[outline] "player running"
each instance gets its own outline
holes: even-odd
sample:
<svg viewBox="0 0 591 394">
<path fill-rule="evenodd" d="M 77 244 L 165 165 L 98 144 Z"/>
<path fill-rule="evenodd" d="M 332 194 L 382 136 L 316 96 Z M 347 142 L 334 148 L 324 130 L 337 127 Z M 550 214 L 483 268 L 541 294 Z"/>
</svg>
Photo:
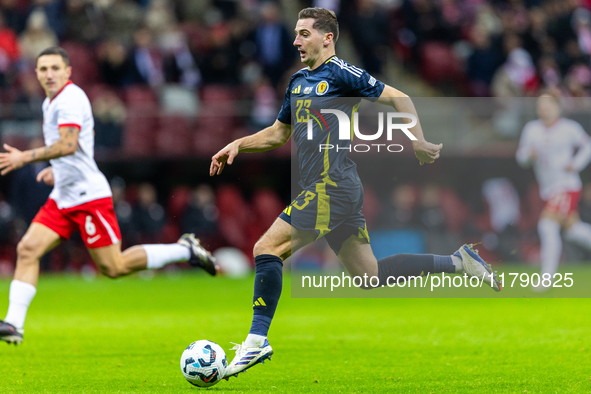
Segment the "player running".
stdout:
<svg viewBox="0 0 591 394">
<path fill-rule="evenodd" d="M 254 250 L 256 269 L 253 303 L 254 315 L 250 332 L 243 344 L 235 346 L 236 354 L 226 371 L 226 377 L 233 376 L 270 357 L 273 351 L 267 339 L 267 334 L 281 294 L 283 261 L 300 248 L 323 236 L 351 276 L 378 276 L 382 285 L 390 277 L 406 277 L 441 272 L 472 275 L 485 278 L 490 286 L 499 292 L 500 286 L 496 280 L 491 280 L 492 270 L 473 250 L 470 245 L 464 245 L 452 256 L 398 254 L 377 261 L 370 246 L 365 220 L 361 210 L 363 202 L 363 189 L 353 162 L 347 157 L 345 149 L 318 151 L 318 141 L 336 144 L 337 136 L 319 132 L 311 142 L 307 138 L 307 124 L 291 111 L 291 99 L 321 97 L 351 97 L 366 98 L 394 107 L 399 111 L 416 115 L 416 111 L 410 99 L 403 93 L 378 81 L 366 72 L 343 61 L 335 56 L 335 43 L 338 38 L 338 23 L 334 12 L 321 8 L 306 8 L 299 13 L 294 44 L 300 53 L 300 59 L 307 67 L 294 74 L 289 82 L 283 105 L 274 124 L 256 134 L 236 140 L 225 147 L 212 157 L 210 175 L 220 174 L 226 164 L 232 164 L 238 153 L 266 151 L 284 145 L 292 135 L 297 146 L 301 181 L 304 190 L 286 209 L 256 244 Z M 435 145 L 425 140 L 419 123 L 410 130 L 418 140 L 413 141 L 413 147 L 420 164 L 433 163 L 439 156 L 443 144 Z M 325 116 L 329 130 L 338 130 L 337 116 Z M 355 105 L 347 109 L 349 114 L 356 109 Z M 315 104 L 310 100 L 310 112 Z M 344 141 L 338 141 L 342 147 Z"/>
<path fill-rule="evenodd" d="M 516 158 L 521 167 L 533 166 L 536 178 L 539 184 L 540 196 L 546 202 L 538 223 L 538 229 L 541 245 L 541 274 L 547 274 L 548 281 L 543 281 L 549 285 L 540 284 L 537 289 L 541 291 L 548 290 L 557 271 L 562 249 L 561 228 L 564 229 L 565 239 L 591 251 L 591 225 L 581 221 L 578 212 L 578 204 L 582 187 L 582 182 L 579 174 L 591 160 L 591 139 L 579 123 L 562 117 L 559 98 L 549 95 L 542 95 L 537 102 L 537 112 L 539 119 L 527 123 L 523 129 Z"/>
<path fill-rule="evenodd" d="M 36 75 L 47 96 L 43 104 L 43 131 L 46 147 L 21 151 L 4 143 L 5 153 L 0 153 L 1 176 L 32 162 L 50 160 L 51 166 L 38 173 L 37 180 L 54 186 L 48 200 L 38 213 L 17 247 L 17 260 L 14 278 L 10 286 L 8 311 L 4 321 L 0 320 L 0 340 L 19 345 L 23 339 L 25 317 L 29 306 L 35 295 L 39 272 L 39 259 L 78 229 L 93 260 L 101 272 L 112 279 L 141 270 L 160 268 L 169 263 L 187 261 L 190 265 L 202 268 L 211 275 L 217 274 L 213 257 L 200 244 L 193 234 L 184 234 L 177 243 L 166 245 L 159 244 L 135 246 L 121 252 L 120 233 L 113 206 L 109 184 L 94 162 L 94 122 L 90 103 L 85 93 L 70 81 L 71 69 L 67 53 L 62 48 L 54 47 L 43 51 L 37 58 Z"/>
</svg>

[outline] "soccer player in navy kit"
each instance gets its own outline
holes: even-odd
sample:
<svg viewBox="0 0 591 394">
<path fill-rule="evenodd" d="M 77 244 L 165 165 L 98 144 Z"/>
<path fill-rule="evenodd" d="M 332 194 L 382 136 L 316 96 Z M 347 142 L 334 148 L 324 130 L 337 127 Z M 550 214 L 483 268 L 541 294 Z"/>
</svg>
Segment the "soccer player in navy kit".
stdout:
<svg viewBox="0 0 591 394">
<path fill-rule="evenodd" d="M 406 277 L 445 272 L 483 277 L 493 289 L 500 291 L 499 283 L 491 278 L 492 269 L 473 250 L 471 245 L 464 245 L 451 256 L 401 254 L 387 257 L 377 261 L 371 249 L 365 221 L 361 209 L 363 202 L 363 189 L 354 163 L 346 156 L 347 149 L 319 150 L 319 143 L 336 144 L 337 133 L 326 133 L 335 129 L 336 116 L 327 115 L 323 117 L 328 124 L 324 132 L 317 132 L 311 141 L 307 137 L 307 116 L 315 113 L 315 101 L 310 98 L 351 97 L 365 98 L 394 107 L 397 111 L 417 116 L 414 106 L 405 94 L 377 80 L 366 72 L 335 57 L 335 43 L 338 37 L 338 23 L 334 12 L 321 8 L 306 8 L 299 13 L 295 31 L 296 37 L 293 44 L 299 51 L 301 60 L 307 67 L 293 74 L 286 92 L 284 102 L 276 121 L 273 125 L 253 135 L 236 140 L 225 147 L 212 157 L 210 175 L 220 175 L 226 163 L 231 165 L 239 152 L 259 152 L 279 147 L 293 137 L 298 153 L 302 192 L 284 211 L 254 247 L 256 270 L 253 303 L 254 314 L 251 329 L 245 341 L 235 347 L 236 355 L 227 368 L 225 378 L 233 376 L 269 358 L 273 352 L 266 337 L 281 293 L 282 281 L 282 262 L 300 248 L 324 236 L 329 244 L 351 276 L 377 276 L 383 285 L 389 277 Z M 409 129 L 416 139 L 411 143 L 420 164 L 435 162 L 443 145 L 436 145 L 425 141 L 419 122 Z M 349 114 L 357 110 L 357 102 L 339 109 Z M 339 141 L 339 146 L 346 147 L 348 141 Z M 296 99 L 294 109 L 292 114 L 292 99 Z"/>
</svg>

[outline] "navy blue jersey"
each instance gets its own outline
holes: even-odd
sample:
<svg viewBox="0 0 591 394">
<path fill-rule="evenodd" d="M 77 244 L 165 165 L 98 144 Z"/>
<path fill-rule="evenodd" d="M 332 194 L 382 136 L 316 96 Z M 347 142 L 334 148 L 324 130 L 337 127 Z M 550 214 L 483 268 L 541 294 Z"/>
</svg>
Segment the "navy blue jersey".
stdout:
<svg viewBox="0 0 591 394">
<path fill-rule="evenodd" d="M 352 119 L 352 115 L 357 109 L 362 97 L 376 101 L 382 93 L 385 85 L 360 68 L 351 65 L 333 55 L 319 67 L 313 70 L 303 69 L 294 74 L 289 82 L 282 107 L 277 118 L 280 122 L 293 125 L 292 136 L 297 148 L 300 177 L 300 185 L 305 188 L 315 183 L 322 182 L 346 187 L 347 183 L 360 183 L 355 163 L 347 157 L 347 149 L 352 141 L 338 140 L 338 118 L 334 115 L 325 113 L 322 117 L 327 123 L 318 121 L 320 108 L 341 110 Z M 308 128 L 307 123 L 311 116 L 320 127 L 314 127 L 314 139 L 308 140 Z M 337 145 L 342 149 L 319 150 L 319 144 Z M 333 99 L 337 97 L 346 97 L 359 98 L 359 100 L 349 100 L 345 103 Z"/>
</svg>

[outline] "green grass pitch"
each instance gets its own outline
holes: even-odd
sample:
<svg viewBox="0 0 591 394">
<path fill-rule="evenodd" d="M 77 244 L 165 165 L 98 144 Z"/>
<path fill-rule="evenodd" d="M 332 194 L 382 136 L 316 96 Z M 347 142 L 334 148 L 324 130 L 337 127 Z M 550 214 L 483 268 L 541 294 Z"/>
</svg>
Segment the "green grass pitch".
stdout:
<svg viewBox="0 0 591 394">
<path fill-rule="evenodd" d="M 238 378 L 222 382 L 207 390 L 222 393 L 555 393 L 591 393 L 591 299 L 291 299 L 288 276 L 269 338 L 275 351 L 272 362 L 256 366 Z M 201 390 L 187 383 L 180 372 L 179 361 L 183 349 L 194 340 L 207 339 L 220 343 L 231 360 L 230 343 L 242 341 L 250 326 L 253 278 L 242 279 L 212 278 L 186 271 L 173 277 L 161 273 L 149 281 L 138 276 L 113 281 L 101 278 L 89 282 L 74 276 L 42 276 L 36 297 L 29 311 L 24 344 L 18 347 L 0 346 L 0 393 L 134 393 L 197 392 Z M 0 283 L 0 311 L 4 315 L 7 304 L 9 281 L 3 279 Z"/>
</svg>

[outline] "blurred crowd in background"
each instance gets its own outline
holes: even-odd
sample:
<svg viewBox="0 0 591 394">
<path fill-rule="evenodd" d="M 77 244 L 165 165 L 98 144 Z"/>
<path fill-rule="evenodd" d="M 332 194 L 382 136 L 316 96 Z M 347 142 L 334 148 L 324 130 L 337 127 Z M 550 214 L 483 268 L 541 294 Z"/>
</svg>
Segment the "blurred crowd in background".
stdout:
<svg viewBox="0 0 591 394">
<path fill-rule="evenodd" d="M 395 67 L 405 82 L 428 87 L 432 95 L 520 97 L 537 95 L 547 88 L 569 97 L 587 97 L 591 88 L 591 0 L 198 0 L 0 0 L 0 130 L 2 141 L 23 149 L 40 145 L 43 94 L 34 74 L 36 55 L 48 46 L 59 45 L 68 51 L 73 69 L 72 81 L 84 89 L 92 102 L 95 120 L 97 162 L 115 162 L 131 168 L 143 166 L 142 160 L 179 160 L 206 159 L 231 140 L 256 131 L 274 122 L 290 75 L 302 67 L 292 43 L 297 11 L 308 6 L 323 6 L 336 11 L 342 28 L 336 54 L 396 87 L 397 81 L 386 78 Z M 488 257 L 508 261 L 539 261 L 535 226 L 542 206 L 534 186 L 517 192 L 508 179 L 497 178 L 480 182 L 469 196 L 446 184 L 414 183 L 397 184 L 389 193 L 376 193 L 367 185 L 365 212 L 370 228 L 415 228 L 424 231 L 428 249 L 447 254 L 449 245 L 482 240 Z M 182 232 L 195 232 L 211 249 L 230 245 L 250 256 L 254 243 L 289 201 L 274 187 L 258 188 L 246 197 L 237 178 L 235 185 L 181 184 L 162 189 L 147 175 L 143 182 L 128 184 L 121 177 L 111 179 L 124 246 L 149 242 L 174 242 Z M 0 274 L 9 272 L 14 263 L 14 246 L 50 190 L 34 181 L 34 175 L 46 164 L 38 163 L 19 170 L 3 186 L 0 208 Z M 43 263 L 44 268 L 76 270 L 90 262 L 79 239 L 52 253 Z M 586 187 L 581 204 L 582 220 L 591 220 L 591 187 Z M 503 157 L 512 159 L 519 133 L 514 133 Z M 271 156 L 289 162 L 290 148 L 285 145 Z"/>
</svg>

